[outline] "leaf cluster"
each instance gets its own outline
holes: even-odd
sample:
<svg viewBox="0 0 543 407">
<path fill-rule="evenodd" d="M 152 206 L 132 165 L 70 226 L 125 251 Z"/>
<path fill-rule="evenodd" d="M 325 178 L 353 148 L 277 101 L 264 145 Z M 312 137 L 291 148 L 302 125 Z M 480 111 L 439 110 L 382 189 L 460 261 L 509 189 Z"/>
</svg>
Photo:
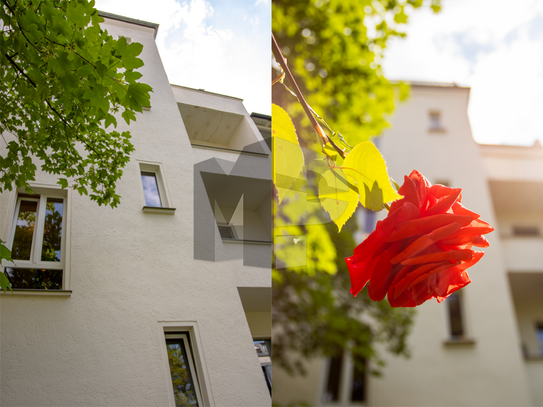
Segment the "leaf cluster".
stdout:
<svg viewBox="0 0 543 407">
<path fill-rule="evenodd" d="M 291 69 L 310 105 L 326 119 L 332 128 L 340 128 L 352 145 L 378 135 L 388 126 L 387 117 L 394 110 L 394 101 L 399 89 L 401 97 L 406 97 L 407 87 L 393 84 L 382 75 L 381 65 L 384 51 L 391 38 L 404 36 L 401 27 L 408 22 L 409 14 L 415 9 L 423 6 L 423 0 L 274 0 L 272 4 L 273 21 L 272 28 L 275 37 L 289 63 Z M 294 119 L 301 117 L 301 109 L 289 94 L 282 94 L 278 88 L 274 88 L 274 102 L 286 108 Z M 440 0 L 431 0 L 431 8 L 435 11 L 440 10 Z"/>
<path fill-rule="evenodd" d="M 99 23 L 103 21 L 94 7 L 94 0 L 0 0 L 0 126 L 0 132 L 6 145 L 5 155 L 0 158 L 0 191 L 29 186 L 27 182 L 34 179 L 37 168 L 32 158 L 40 158 L 42 171 L 62 176 L 58 182 L 65 189 L 69 178 L 78 193 L 88 195 L 100 205 L 117 206 L 121 199 L 115 192 L 115 184 L 122 174 L 122 168 L 128 163 L 130 152 L 134 150 L 128 131 L 116 132 L 118 115 L 128 124 L 137 118 L 135 112 L 142 112 L 142 108 L 150 105 L 151 86 L 137 81 L 143 75 L 135 70 L 144 64 L 138 56 L 144 47 L 136 42 L 128 44 L 123 36 L 117 40 L 100 28 Z"/>
</svg>

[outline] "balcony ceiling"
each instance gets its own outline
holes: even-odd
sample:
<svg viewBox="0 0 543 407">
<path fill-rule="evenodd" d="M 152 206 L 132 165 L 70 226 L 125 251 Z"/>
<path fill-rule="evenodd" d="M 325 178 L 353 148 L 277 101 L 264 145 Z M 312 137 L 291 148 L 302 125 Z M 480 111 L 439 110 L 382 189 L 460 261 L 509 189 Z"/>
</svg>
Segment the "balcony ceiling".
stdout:
<svg viewBox="0 0 543 407">
<path fill-rule="evenodd" d="M 183 119 L 189 137 L 192 142 L 203 142 L 227 146 L 235 133 L 239 125 L 243 119 L 242 115 L 235 114 L 192 105 L 177 104 Z"/>
<path fill-rule="evenodd" d="M 541 301 L 543 290 L 543 267 L 541 272 L 521 272 L 509 273 L 510 288 L 515 302 L 521 302 L 533 300 Z"/>
<path fill-rule="evenodd" d="M 498 215 L 508 213 L 539 214 L 543 215 L 543 182 L 521 181 L 493 181 L 489 181 L 490 190 L 495 211 Z"/>
</svg>

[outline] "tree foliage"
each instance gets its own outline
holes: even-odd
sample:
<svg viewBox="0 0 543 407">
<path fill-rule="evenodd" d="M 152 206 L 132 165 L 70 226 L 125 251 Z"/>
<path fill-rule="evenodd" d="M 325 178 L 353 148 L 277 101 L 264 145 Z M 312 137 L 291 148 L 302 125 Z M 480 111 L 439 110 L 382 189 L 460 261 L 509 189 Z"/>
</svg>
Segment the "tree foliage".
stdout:
<svg viewBox="0 0 543 407">
<path fill-rule="evenodd" d="M 98 26 L 103 20 L 94 8 L 94 1 L 80 0 L 69 1 L 51 0 L 0 0 L 0 77 L 0 132 L 5 143 L 6 153 L 0 160 L 0 190 L 27 187 L 28 181 L 34 179 L 37 167 L 32 157 L 40 158 L 43 171 L 61 176 L 58 182 L 64 188 L 68 186 L 68 178 L 72 181 L 73 188 L 100 204 L 117 206 L 120 198 L 115 192 L 115 185 L 134 148 L 130 141 L 130 132 L 115 132 L 119 112 L 127 124 L 136 119 L 135 112 L 141 112 L 143 106 L 149 105 L 151 86 L 136 82 L 142 75 L 135 70 L 144 64 L 138 56 L 142 50 L 142 45 L 136 42 L 128 44 L 124 36 L 116 40 Z"/>
<path fill-rule="evenodd" d="M 272 30 L 289 64 L 312 108 L 327 120 L 332 128 L 339 128 L 352 146 L 381 133 L 387 126 L 387 116 L 393 112 L 396 90 L 401 90 L 401 96 L 406 96 L 406 87 L 392 83 L 383 76 L 381 66 L 384 50 L 388 41 L 394 37 L 401 37 L 405 35 L 401 30 L 402 25 L 407 23 L 410 12 L 423 5 L 423 0 L 273 0 L 272 5 Z M 282 95 L 279 87 L 274 88 L 274 102 L 288 108 L 289 113 L 296 119 L 300 118 L 301 109 L 290 95 Z M 431 7 L 436 12 L 440 7 L 440 0 L 431 0 Z"/>
<path fill-rule="evenodd" d="M 120 203 L 120 196 L 114 190 L 133 149 L 129 131 L 116 132 L 117 120 L 121 117 L 128 125 L 137 118 L 135 112 L 142 112 L 142 107 L 150 105 L 151 86 L 137 81 L 143 75 L 136 70 L 144 64 L 138 56 L 144 47 L 136 42 L 128 44 L 126 38 L 115 39 L 99 26 L 103 19 L 94 7 L 94 0 L 0 0 L 0 110 L 0 134 L 5 147 L 0 159 L 0 192 L 29 186 L 28 181 L 34 180 L 37 168 L 35 158 L 40 160 L 41 170 L 60 176 L 57 183 L 65 189 L 70 184 L 74 189 L 100 204 L 115 207 Z M 0 259 L 10 260 L 9 250 L 0 243 Z M 11 287 L 5 275 L 0 274 L 0 286 L 4 291 Z"/>
</svg>

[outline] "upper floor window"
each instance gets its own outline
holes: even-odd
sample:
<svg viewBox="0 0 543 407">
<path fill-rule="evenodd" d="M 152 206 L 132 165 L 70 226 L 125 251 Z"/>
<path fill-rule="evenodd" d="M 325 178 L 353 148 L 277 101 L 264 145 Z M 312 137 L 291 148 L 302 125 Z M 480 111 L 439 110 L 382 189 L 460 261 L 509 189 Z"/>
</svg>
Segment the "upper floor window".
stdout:
<svg viewBox="0 0 543 407">
<path fill-rule="evenodd" d="M 170 202 L 171 201 L 167 190 L 161 163 L 140 162 L 140 174 L 141 178 L 144 202 L 143 212 L 162 213 L 173 214 L 176 208 L 172 208 Z"/>
<path fill-rule="evenodd" d="M 437 111 L 430 111 L 429 114 L 429 131 L 432 132 L 444 132 L 445 130 L 443 126 L 441 112 Z"/>
<path fill-rule="evenodd" d="M 143 187 L 145 201 L 145 205 L 151 207 L 162 207 L 162 203 L 160 197 L 156 173 L 151 172 L 142 171 L 141 176 Z"/>
<path fill-rule="evenodd" d="M 527 237 L 535 237 L 540 236 L 540 231 L 539 227 L 534 225 L 530 226 L 524 226 L 514 225 L 513 228 L 513 234 L 514 236 Z"/>
<path fill-rule="evenodd" d="M 14 288 L 23 289 L 50 289 L 59 290 L 63 288 L 63 281 L 65 257 L 65 240 L 66 197 L 55 194 L 19 194 L 17 200 L 10 236 L 10 246 L 13 263 L 6 264 L 5 272 Z"/>
<path fill-rule="evenodd" d="M 463 339 L 465 336 L 465 326 L 463 317 L 462 302 L 462 297 L 459 292 L 454 292 L 447 298 L 446 303 L 448 305 L 450 336 L 453 339 Z"/>
</svg>

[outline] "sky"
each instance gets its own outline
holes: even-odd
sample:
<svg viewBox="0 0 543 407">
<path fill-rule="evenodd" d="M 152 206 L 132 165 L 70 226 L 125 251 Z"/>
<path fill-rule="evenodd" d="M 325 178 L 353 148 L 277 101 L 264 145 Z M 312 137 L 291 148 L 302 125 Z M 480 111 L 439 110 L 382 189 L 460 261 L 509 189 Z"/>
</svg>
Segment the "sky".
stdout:
<svg viewBox="0 0 543 407">
<path fill-rule="evenodd" d="M 452 82 L 471 88 L 468 112 L 474 138 L 478 143 L 499 144 L 532 145 L 537 138 L 543 142 L 543 25 L 543 1 L 535 0 L 442 0 L 442 11 L 437 15 L 428 10 L 413 10 L 406 31 L 408 39 L 394 39 L 386 50 L 383 67 L 385 75 L 390 79 L 421 81 Z"/>
<path fill-rule="evenodd" d="M 249 113 L 253 112 L 271 115 L 271 83 L 270 74 L 271 52 L 271 0 L 96 0 L 95 7 L 99 10 L 160 24 L 156 42 L 170 83 L 241 98 Z"/>
</svg>

